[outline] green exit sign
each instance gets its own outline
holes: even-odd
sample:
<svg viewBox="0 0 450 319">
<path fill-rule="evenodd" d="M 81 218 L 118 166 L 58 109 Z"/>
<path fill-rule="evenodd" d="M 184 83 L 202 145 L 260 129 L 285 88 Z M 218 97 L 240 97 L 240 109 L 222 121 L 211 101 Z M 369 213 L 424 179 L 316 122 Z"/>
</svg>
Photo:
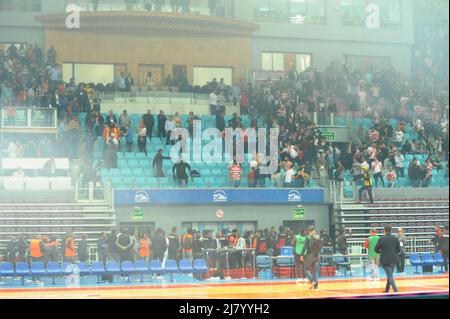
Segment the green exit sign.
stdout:
<svg viewBox="0 0 450 319">
<path fill-rule="evenodd" d="M 329 141 L 332 142 L 336 140 L 335 132 L 331 131 L 328 129 L 321 129 L 321 133 L 324 138 Z"/>
<path fill-rule="evenodd" d="M 305 209 L 303 208 L 294 208 L 293 211 L 293 219 L 297 220 L 301 220 L 305 218 L 304 217 Z"/>
<path fill-rule="evenodd" d="M 141 208 L 134 208 L 131 213 L 131 219 L 134 220 L 144 220 L 144 210 Z"/>
</svg>

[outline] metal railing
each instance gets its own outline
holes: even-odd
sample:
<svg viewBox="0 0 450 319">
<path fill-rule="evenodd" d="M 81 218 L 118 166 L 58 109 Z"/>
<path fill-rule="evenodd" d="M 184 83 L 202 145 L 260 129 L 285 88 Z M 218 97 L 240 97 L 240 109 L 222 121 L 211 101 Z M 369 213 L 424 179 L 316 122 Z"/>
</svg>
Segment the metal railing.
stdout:
<svg viewBox="0 0 450 319">
<path fill-rule="evenodd" d="M 13 107 L 14 112 L 9 111 L 4 106 L 1 110 L 0 128 L 6 128 L 29 129 L 33 128 L 46 129 L 57 129 L 57 110 L 54 108 L 24 107 Z"/>
<path fill-rule="evenodd" d="M 430 241 L 431 237 L 407 237 L 407 242 L 405 248 L 406 255 L 408 256 L 412 254 L 431 253 L 435 253 L 435 247 Z M 365 240 L 347 240 L 348 247 L 348 251 L 347 249 L 348 254 L 363 254 L 361 255 L 367 254 L 367 250 L 364 246 Z"/>
<path fill-rule="evenodd" d="M 79 6 L 81 11 L 126 11 L 130 12 L 135 11 L 171 12 L 185 13 L 194 15 L 217 16 L 222 17 L 229 16 L 231 12 L 227 8 L 229 5 L 229 0 L 219 1 L 214 11 L 211 11 L 208 5 L 209 0 L 198 0 L 190 1 L 190 5 L 187 6 L 183 5 L 178 5 L 178 10 L 176 11 L 171 6 L 169 1 L 162 1 L 160 6 L 155 1 L 135 0 L 118 0 L 98 1 L 96 7 L 91 0 L 67 0 L 65 4 L 73 3 Z"/>
<path fill-rule="evenodd" d="M 147 103 L 174 104 L 178 103 L 189 104 L 209 104 L 209 94 L 196 93 L 190 92 L 186 93 L 163 91 L 157 91 L 147 90 L 149 91 L 125 92 L 100 92 L 99 95 L 103 102 L 128 103 Z"/>
</svg>

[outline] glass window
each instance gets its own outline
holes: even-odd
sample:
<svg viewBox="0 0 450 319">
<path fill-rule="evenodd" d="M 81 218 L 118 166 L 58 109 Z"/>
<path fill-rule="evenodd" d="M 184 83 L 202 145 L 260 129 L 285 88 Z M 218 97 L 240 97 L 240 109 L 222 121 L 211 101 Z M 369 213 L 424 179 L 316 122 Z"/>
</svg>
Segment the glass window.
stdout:
<svg viewBox="0 0 450 319">
<path fill-rule="evenodd" d="M 194 85 L 204 86 L 209 82 L 211 82 L 215 77 L 218 82 L 223 77 L 225 85 L 231 85 L 233 78 L 233 68 L 217 67 L 194 67 L 193 71 Z"/>
<path fill-rule="evenodd" d="M 42 7 L 42 1 L 40 0 L 23 0 L 19 1 L 15 0 L 0 0 L 0 11 L 23 11 L 40 12 Z"/>
<path fill-rule="evenodd" d="M 326 0 L 254 0 L 254 18 L 258 20 L 263 20 L 277 22 L 289 22 L 296 24 L 301 24 L 305 23 L 314 24 L 323 24 L 326 20 L 325 14 L 326 8 Z"/>
<path fill-rule="evenodd" d="M 281 53 L 264 52 L 262 55 L 262 70 L 267 71 L 280 71 L 284 72 L 286 71 L 290 71 L 292 66 L 295 64 L 295 67 L 298 72 L 302 72 L 311 66 L 311 54 Z"/>
<path fill-rule="evenodd" d="M 282 53 L 262 53 L 262 69 L 266 71 L 284 71 L 284 54 Z"/>
<path fill-rule="evenodd" d="M 383 28 L 395 28 L 400 26 L 401 22 L 401 13 L 400 0 L 373 0 L 369 2 L 362 0 L 342 0 L 340 5 L 341 11 L 341 17 L 342 25 L 347 26 L 357 26 L 364 27 L 367 15 L 366 8 L 368 4 L 377 4 L 380 9 L 380 26 Z"/>
<path fill-rule="evenodd" d="M 104 64 L 91 64 L 63 63 L 63 80 L 68 83 L 72 77 L 74 78 L 76 83 L 101 83 L 106 84 L 114 82 L 114 65 Z"/>
<path fill-rule="evenodd" d="M 296 68 L 297 72 L 303 72 L 310 67 L 311 67 L 311 55 L 307 54 L 297 54 L 296 57 Z"/>
</svg>

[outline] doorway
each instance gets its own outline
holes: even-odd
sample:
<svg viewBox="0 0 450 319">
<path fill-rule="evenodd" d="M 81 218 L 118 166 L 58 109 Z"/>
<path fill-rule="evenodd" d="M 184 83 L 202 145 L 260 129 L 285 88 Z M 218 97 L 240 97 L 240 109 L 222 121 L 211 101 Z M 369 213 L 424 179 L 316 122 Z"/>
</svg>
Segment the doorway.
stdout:
<svg viewBox="0 0 450 319">
<path fill-rule="evenodd" d="M 285 227 L 289 227 L 294 233 L 298 233 L 299 229 L 308 229 L 308 227 L 313 226 L 315 227 L 315 221 L 313 220 L 291 220 L 287 221 L 283 221 L 283 226 Z"/>
<path fill-rule="evenodd" d="M 149 238 L 152 235 L 155 229 L 155 223 L 151 222 L 121 222 L 120 224 L 120 228 L 127 228 L 129 232 L 129 234 L 134 234 L 134 232 L 138 231 L 138 238 L 142 238 L 143 234 L 148 234 Z"/>
<path fill-rule="evenodd" d="M 179 86 L 182 81 L 187 77 L 187 69 L 186 65 L 173 65 L 172 70 L 172 78 L 175 84 Z"/>
<path fill-rule="evenodd" d="M 164 81 L 164 66 L 162 65 L 139 65 L 138 76 L 138 82 L 140 86 L 144 86 L 148 85 L 150 87 L 156 87 L 158 88 L 162 86 Z M 147 81 L 148 75 L 151 75 L 148 80 Z"/>
</svg>

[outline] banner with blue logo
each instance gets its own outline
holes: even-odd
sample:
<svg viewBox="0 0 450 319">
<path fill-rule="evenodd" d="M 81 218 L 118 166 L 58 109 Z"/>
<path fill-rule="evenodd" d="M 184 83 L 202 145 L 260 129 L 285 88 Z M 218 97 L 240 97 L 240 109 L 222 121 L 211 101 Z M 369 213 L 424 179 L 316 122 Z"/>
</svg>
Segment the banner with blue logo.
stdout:
<svg viewBox="0 0 450 319">
<path fill-rule="evenodd" d="M 253 204 L 324 204 L 324 189 L 222 189 L 224 190 L 210 189 L 153 189 L 151 190 L 114 190 L 115 204 L 118 206 L 133 206 L 137 205 L 141 206 L 162 205 L 213 205 L 217 204 L 226 205 Z"/>
</svg>

